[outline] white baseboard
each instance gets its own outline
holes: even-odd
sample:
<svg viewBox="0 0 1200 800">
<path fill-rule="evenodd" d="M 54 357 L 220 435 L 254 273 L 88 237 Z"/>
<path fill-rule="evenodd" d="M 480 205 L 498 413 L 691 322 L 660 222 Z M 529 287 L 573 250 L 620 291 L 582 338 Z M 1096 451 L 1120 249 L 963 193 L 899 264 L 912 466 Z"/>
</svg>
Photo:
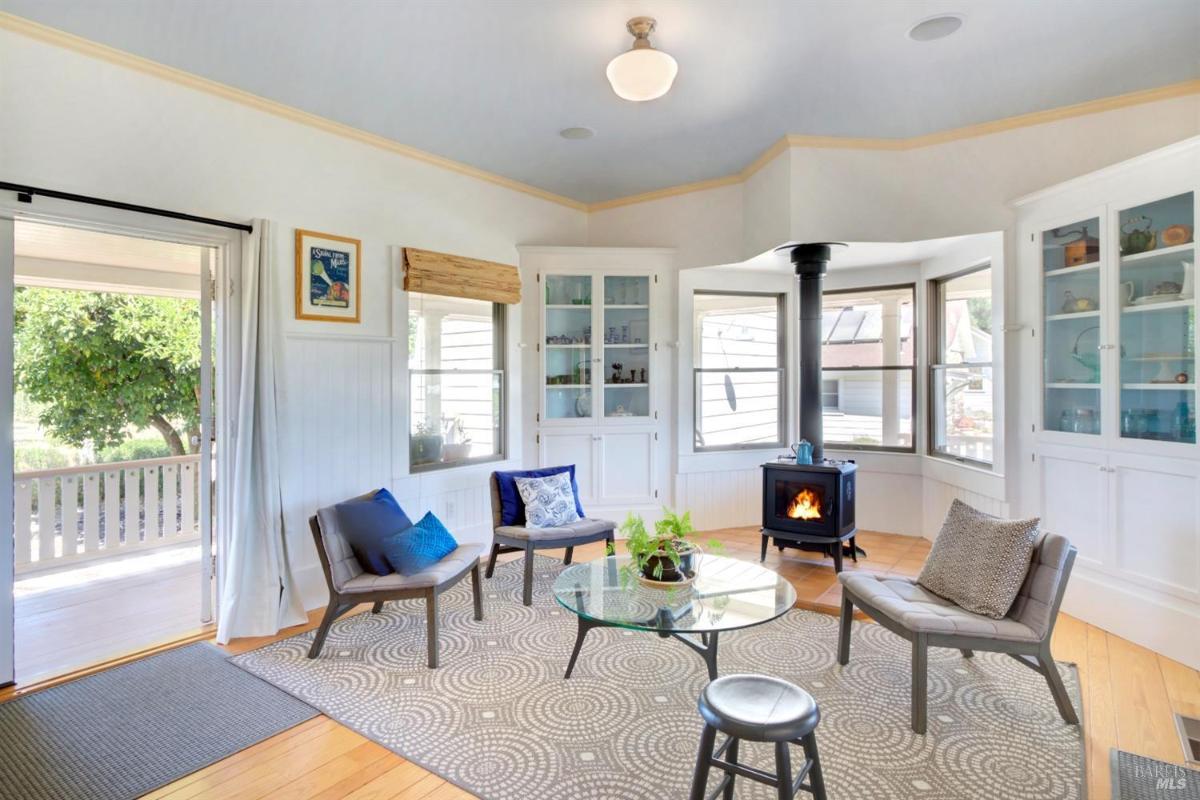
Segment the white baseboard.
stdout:
<svg viewBox="0 0 1200 800">
<path fill-rule="evenodd" d="M 1071 576 L 1062 610 L 1069 614 L 1121 637 L 1196 669 L 1200 669 L 1200 638 L 1194 634 L 1200 627 L 1200 610 L 1183 601 L 1159 597 L 1142 589 L 1088 571 L 1086 567 L 1077 566 Z"/>
</svg>

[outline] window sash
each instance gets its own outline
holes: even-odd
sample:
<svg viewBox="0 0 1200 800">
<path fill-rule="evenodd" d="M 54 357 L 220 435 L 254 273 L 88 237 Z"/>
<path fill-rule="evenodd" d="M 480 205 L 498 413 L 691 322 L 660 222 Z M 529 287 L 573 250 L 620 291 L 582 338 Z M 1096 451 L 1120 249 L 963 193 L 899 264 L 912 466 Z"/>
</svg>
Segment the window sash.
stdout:
<svg viewBox="0 0 1200 800">
<path fill-rule="evenodd" d="M 492 369 L 430 368 L 409 367 L 408 394 L 408 424 L 407 439 L 410 443 L 414 432 L 413 415 L 414 385 L 415 379 L 426 376 L 453 375 L 492 375 L 497 380 L 494 413 L 498 422 L 493 452 L 485 455 L 449 462 L 433 462 L 415 465 L 411 462 L 411 448 L 408 453 L 410 474 L 454 468 L 503 460 L 507 458 L 508 442 L 506 359 L 506 305 L 492 302 Z"/>
<path fill-rule="evenodd" d="M 955 453 L 948 450 L 948 436 L 945 430 L 945 414 L 946 400 L 939 374 L 949 369 L 976 370 L 990 370 L 995 365 L 993 361 L 969 361 L 950 363 L 946 359 L 945 322 L 946 287 L 954 280 L 992 268 L 992 262 L 986 261 L 955 273 L 942 276 L 931 281 L 928 295 L 930 303 L 930 363 L 928 367 L 928 384 L 929 398 L 927 416 L 927 447 L 930 455 L 991 470 L 994 466 L 994 452 L 992 461 L 977 459 Z M 993 394 L 993 426 L 994 422 L 995 398 Z"/>
<path fill-rule="evenodd" d="M 910 396 L 909 417 L 911 428 L 908 445 L 878 445 L 832 440 L 825 436 L 824 445 L 826 449 L 880 452 L 916 453 L 917 432 L 916 428 L 917 418 L 916 365 L 882 365 L 878 366 L 822 367 L 822 387 L 828 378 L 824 377 L 830 373 L 861 372 L 879 372 L 892 371 L 909 373 Z M 826 411 L 822 403 L 822 414 Z M 826 394 L 822 390 L 822 397 Z"/>
<path fill-rule="evenodd" d="M 991 460 L 963 455 L 949 449 L 949 434 L 946 428 L 946 396 L 944 378 L 938 377 L 950 370 L 958 370 L 970 373 L 978 371 L 993 370 L 993 362 L 979 363 L 971 363 L 939 364 L 930 365 L 929 440 L 929 451 L 931 455 L 981 467 L 990 470 L 994 464 L 994 452 Z M 994 393 L 993 396 L 993 435 L 992 439 L 994 447 Z"/>
<path fill-rule="evenodd" d="M 784 431 L 786 387 L 786 372 L 784 366 L 772 367 L 740 368 L 693 368 L 693 428 L 693 451 L 698 453 L 778 448 L 784 445 Z M 773 442 L 742 442 L 718 445 L 701 445 L 698 441 L 701 431 L 703 393 L 701 387 L 702 376 L 706 374 L 753 374 L 756 373 L 772 373 L 776 375 L 777 392 L 776 399 L 776 436 Z"/>
</svg>

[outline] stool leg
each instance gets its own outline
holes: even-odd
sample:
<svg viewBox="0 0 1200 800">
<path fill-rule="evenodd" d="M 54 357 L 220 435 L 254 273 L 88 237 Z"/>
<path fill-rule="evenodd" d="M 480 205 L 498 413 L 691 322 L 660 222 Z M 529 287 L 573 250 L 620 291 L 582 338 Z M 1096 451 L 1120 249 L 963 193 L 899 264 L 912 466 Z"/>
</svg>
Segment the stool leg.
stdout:
<svg viewBox="0 0 1200 800">
<path fill-rule="evenodd" d="M 725 760 L 729 763 L 734 764 L 738 764 L 738 755 L 740 740 L 736 738 L 731 738 L 730 744 L 726 751 Z M 733 800 L 734 794 L 734 783 L 736 779 L 736 773 L 730 772 L 727 775 L 727 783 L 722 795 L 723 800 Z"/>
<path fill-rule="evenodd" d="M 716 734 L 716 729 L 706 724 L 702 733 L 689 796 L 689 800 L 705 800 L 706 788 Z"/>
<path fill-rule="evenodd" d="M 793 800 L 794 796 L 792 785 L 792 777 L 789 744 L 786 740 L 775 744 L 776 773 L 778 784 L 777 797 L 781 800 Z"/>
<path fill-rule="evenodd" d="M 815 732 L 807 735 L 801 741 L 806 757 L 812 763 L 808 776 L 808 783 L 814 800 L 827 800 L 823 777 L 818 754 Z"/>
</svg>

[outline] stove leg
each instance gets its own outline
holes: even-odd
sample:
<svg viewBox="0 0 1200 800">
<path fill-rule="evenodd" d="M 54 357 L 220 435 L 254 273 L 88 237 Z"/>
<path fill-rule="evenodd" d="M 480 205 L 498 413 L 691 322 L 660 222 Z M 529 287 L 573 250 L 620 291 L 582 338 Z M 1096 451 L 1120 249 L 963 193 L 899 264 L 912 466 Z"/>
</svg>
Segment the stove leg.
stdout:
<svg viewBox="0 0 1200 800">
<path fill-rule="evenodd" d="M 836 541 L 832 549 L 832 553 L 834 562 L 835 573 L 839 573 L 843 571 L 843 545 L 841 541 Z"/>
<path fill-rule="evenodd" d="M 766 553 L 768 545 L 769 539 L 769 535 L 763 534 L 761 538 L 761 543 L 760 562 L 765 561 Z"/>
</svg>

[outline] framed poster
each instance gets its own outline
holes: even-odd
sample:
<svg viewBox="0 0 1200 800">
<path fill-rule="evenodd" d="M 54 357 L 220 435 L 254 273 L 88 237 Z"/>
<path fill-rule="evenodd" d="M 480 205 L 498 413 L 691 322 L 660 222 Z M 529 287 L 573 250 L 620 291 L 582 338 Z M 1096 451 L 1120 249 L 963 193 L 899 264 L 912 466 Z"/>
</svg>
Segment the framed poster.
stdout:
<svg viewBox="0 0 1200 800">
<path fill-rule="evenodd" d="M 360 264 L 361 242 L 356 239 L 297 229 L 295 247 L 296 269 L 295 294 L 297 319 L 358 323 L 360 319 Z"/>
</svg>

